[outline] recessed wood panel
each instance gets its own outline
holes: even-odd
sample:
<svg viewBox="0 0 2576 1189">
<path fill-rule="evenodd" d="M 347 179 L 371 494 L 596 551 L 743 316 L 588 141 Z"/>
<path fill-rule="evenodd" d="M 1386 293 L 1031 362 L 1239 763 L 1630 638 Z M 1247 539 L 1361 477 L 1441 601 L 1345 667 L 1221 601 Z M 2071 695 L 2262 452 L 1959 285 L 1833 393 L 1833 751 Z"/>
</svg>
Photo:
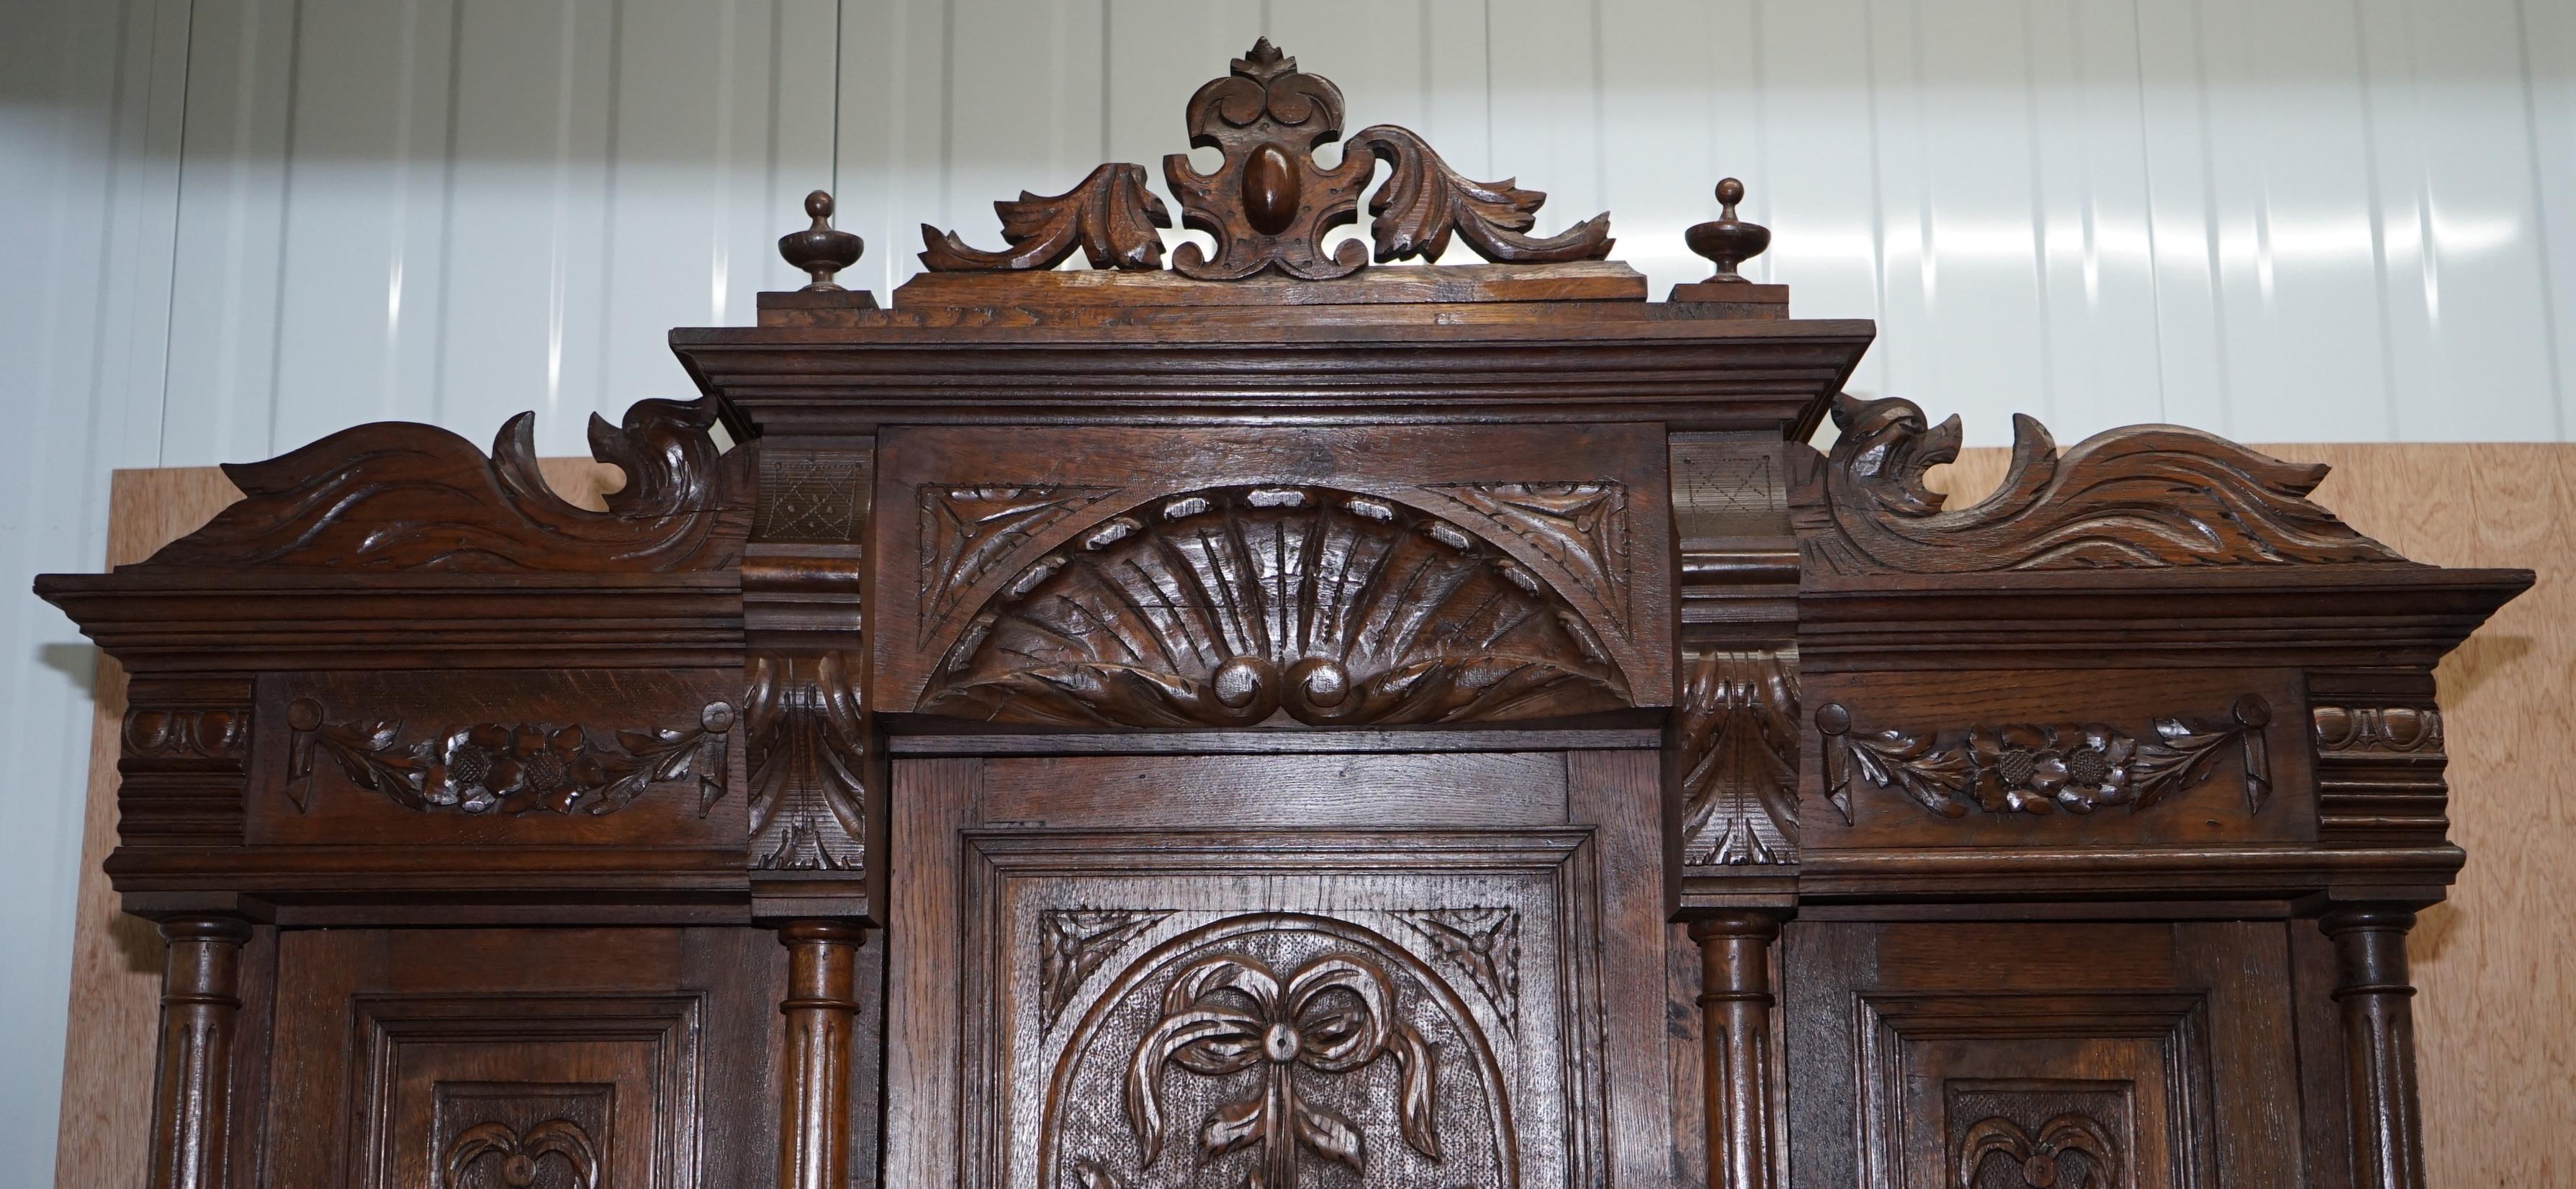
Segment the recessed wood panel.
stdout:
<svg viewBox="0 0 2576 1189">
<path fill-rule="evenodd" d="M 1532 826 L 1565 821 L 1566 765 L 1564 753 L 1453 753 L 1040 758 L 998 758 L 984 761 L 984 818 L 988 823 L 1067 827 L 1144 827 L 1196 821 L 1245 828 L 1423 828 L 1455 823 L 1463 811 L 1485 826 Z"/>
</svg>

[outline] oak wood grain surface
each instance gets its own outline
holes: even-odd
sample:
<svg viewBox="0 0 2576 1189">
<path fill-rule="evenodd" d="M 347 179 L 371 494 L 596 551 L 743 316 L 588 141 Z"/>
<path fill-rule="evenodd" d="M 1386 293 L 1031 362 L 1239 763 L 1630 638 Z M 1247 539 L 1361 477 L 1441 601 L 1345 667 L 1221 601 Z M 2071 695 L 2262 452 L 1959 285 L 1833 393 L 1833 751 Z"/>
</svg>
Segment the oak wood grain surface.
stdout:
<svg viewBox="0 0 2576 1189">
<path fill-rule="evenodd" d="M 2540 582 L 2438 670 L 2449 744 L 2452 836 L 2472 857 L 2449 901 L 2427 911 L 2412 937 L 2428 1163 L 2434 1185 L 2550 1184 L 2576 1171 L 2576 923 L 2562 909 L 2576 894 L 2576 776 L 2555 759 L 2576 741 L 2576 446 L 2559 445 L 2264 446 L 2284 460 L 2328 462 L 2338 468 L 2317 496 L 2356 527 L 2413 559 L 2450 566 L 2529 565 Z M 123 671 L 101 661 L 76 934 L 56 1185 L 139 1184 L 143 1169 L 160 956 L 150 925 L 120 913 L 98 866 L 113 842 L 115 738 L 123 708 Z M 212 467 L 123 472 L 115 480 L 109 562 L 134 562 L 207 519 L 236 495 Z M 551 460 L 548 479 L 577 503 L 597 509 L 616 472 L 584 460 Z M 1971 450 L 1951 470 L 1953 491 L 1989 490 L 2006 462 L 2004 450 Z"/>
<path fill-rule="evenodd" d="M 2470 857 L 2447 901 L 2426 910 L 2409 938 L 2428 1171 L 2433 1185 L 2558 1184 L 2576 1176 L 2576 919 L 2565 908 L 2576 896 L 2576 772 L 2560 759 L 2576 741 L 2576 446 L 2559 444 L 2259 445 L 2287 462 L 2324 462 L 2335 468 L 2316 496 L 2351 525 L 2413 560 L 2447 566 L 2528 566 L 2538 583 L 2441 664 L 2436 673 L 2447 732 L 2450 836 Z M 2007 450 L 1965 451 L 1949 479 L 1953 505 L 1995 486 L 2008 460 Z"/>
</svg>

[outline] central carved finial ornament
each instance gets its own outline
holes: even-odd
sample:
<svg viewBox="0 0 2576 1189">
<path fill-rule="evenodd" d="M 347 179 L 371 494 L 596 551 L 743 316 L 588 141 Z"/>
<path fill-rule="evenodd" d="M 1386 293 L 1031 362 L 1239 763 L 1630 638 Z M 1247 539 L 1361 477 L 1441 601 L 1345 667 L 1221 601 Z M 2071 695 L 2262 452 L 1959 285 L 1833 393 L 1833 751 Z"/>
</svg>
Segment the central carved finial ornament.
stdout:
<svg viewBox="0 0 2576 1189">
<path fill-rule="evenodd" d="M 1604 257 L 1612 245 L 1606 212 L 1550 238 L 1528 235 L 1546 195 L 1514 184 L 1475 182 L 1452 170 L 1416 133 L 1394 125 L 1372 125 L 1349 140 L 1340 164 L 1326 168 L 1313 150 L 1341 139 L 1345 99 L 1331 80 L 1306 72 L 1265 37 L 1192 96 L 1184 110 L 1192 147 L 1217 148 L 1224 156 L 1213 172 L 1201 173 L 1184 152 L 1166 156 L 1163 172 L 1186 226 L 1212 236 L 1213 250 L 1188 242 L 1173 252 L 1172 270 L 1203 280 L 1237 280 L 1277 271 L 1299 279 L 1326 280 L 1349 275 L 1375 261 L 1440 257 L 1455 233 L 1487 260 L 1514 263 L 1564 262 Z M 1071 191 L 1050 197 L 1024 192 L 1018 201 L 996 203 L 1010 247 L 997 253 L 970 248 L 955 235 L 924 224 L 923 265 L 932 271 L 1019 271 L 1054 269 L 1080 248 L 1093 268 L 1152 270 L 1163 266 L 1157 229 L 1171 226 L 1169 214 L 1133 163 L 1101 165 Z M 1359 196 L 1373 179 L 1379 159 L 1393 170 L 1369 202 L 1371 243 L 1349 240 L 1326 252 L 1326 235 L 1356 221 Z"/>
</svg>

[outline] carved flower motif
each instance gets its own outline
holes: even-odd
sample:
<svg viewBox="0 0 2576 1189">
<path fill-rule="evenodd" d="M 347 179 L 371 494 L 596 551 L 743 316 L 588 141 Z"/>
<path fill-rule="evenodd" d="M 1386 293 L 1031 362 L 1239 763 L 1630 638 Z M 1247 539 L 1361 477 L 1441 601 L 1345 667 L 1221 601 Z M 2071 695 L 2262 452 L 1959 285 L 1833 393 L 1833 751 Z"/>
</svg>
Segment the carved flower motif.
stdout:
<svg viewBox="0 0 2576 1189">
<path fill-rule="evenodd" d="M 589 752 L 588 741 L 576 724 L 549 733 L 531 724 L 514 728 L 488 723 L 458 729 L 445 739 L 422 777 L 422 795 L 431 805 L 454 806 L 467 814 L 500 810 L 515 813 L 541 808 L 565 813 L 581 794 L 609 778 L 603 766 Z"/>
<path fill-rule="evenodd" d="M 1974 792 L 1979 804 L 1989 812 L 2048 813 L 2055 805 L 2080 814 L 2128 799 L 2129 764 L 2135 754 L 2135 740 L 2104 725 L 2017 725 L 1972 730 L 1969 741 L 1976 768 Z"/>
</svg>

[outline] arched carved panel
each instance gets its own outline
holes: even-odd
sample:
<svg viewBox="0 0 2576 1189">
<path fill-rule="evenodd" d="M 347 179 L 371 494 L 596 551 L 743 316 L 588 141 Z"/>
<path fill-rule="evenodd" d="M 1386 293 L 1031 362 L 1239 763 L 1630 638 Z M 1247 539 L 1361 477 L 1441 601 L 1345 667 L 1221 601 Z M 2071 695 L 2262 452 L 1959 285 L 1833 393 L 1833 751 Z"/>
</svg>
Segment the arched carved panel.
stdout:
<svg viewBox="0 0 2576 1189">
<path fill-rule="evenodd" d="M 1542 718 L 1629 706 L 1627 685 L 1591 626 L 1545 583 L 1501 550 L 1450 522 L 1384 499 L 1317 487 L 1236 486 L 1183 493 L 1108 520 L 1009 580 L 949 651 L 920 705 L 927 712 L 994 721 L 1139 727 L 1232 726 L 1261 722 L 1279 711 L 1309 724 L 1394 724 Z"/>
<path fill-rule="evenodd" d="M 1173 939 L 1132 962 L 1094 1004 L 1057 1064 L 1040 1133 L 1040 1173 L 1049 1185 L 1150 1187 L 1240 1184 L 1273 1188 L 1378 1186 L 1469 1189 L 1518 1185 L 1518 1157 L 1502 1070 L 1473 1014 L 1444 976 L 1381 934 L 1348 922 L 1293 912 L 1232 916 Z"/>
</svg>

